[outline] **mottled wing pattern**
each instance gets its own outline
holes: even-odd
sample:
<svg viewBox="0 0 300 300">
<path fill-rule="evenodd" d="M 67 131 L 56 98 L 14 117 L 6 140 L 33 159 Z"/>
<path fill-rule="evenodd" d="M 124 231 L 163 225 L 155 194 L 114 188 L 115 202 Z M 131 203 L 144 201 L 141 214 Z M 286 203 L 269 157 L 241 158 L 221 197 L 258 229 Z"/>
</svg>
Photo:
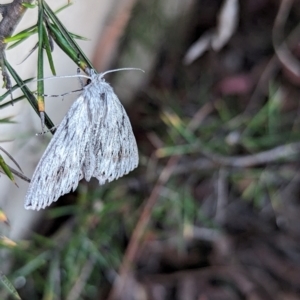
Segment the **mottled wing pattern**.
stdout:
<svg viewBox="0 0 300 300">
<path fill-rule="evenodd" d="M 138 151 L 136 142 L 128 116 L 123 106 L 115 94 L 104 93 L 103 95 L 110 95 L 110 97 L 106 97 L 105 101 L 107 101 L 107 111 L 106 113 L 107 117 L 102 119 L 100 125 L 100 130 L 97 131 L 96 140 L 94 147 L 96 158 L 96 167 L 94 171 L 93 176 L 99 180 L 99 184 L 103 184 L 107 181 L 111 181 L 120 177 L 130 172 L 138 166 Z"/>
<path fill-rule="evenodd" d="M 98 98 L 97 101 L 90 101 L 90 105 L 89 112 L 93 119 L 91 133 L 91 139 L 90 143 L 91 151 L 90 155 L 91 161 L 95 161 L 95 168 L 89 168 L 89 172 L 85 172 L 85 177 L 88 181 L 92 177 L 96 177 L 101 185 L 107 181 L 109 182 L 126 174 L 138 166 L 138 151 L 136 142 L 128 116 L 124 108 L 108 83 L 102 81 L 100 85 L 92 85 L 86 92 L 86 97 L 93 99 Z"/>
<path fill-rule="evenodd" d="M 77 187 L 78 183 L 83 177 L 88 181 L 95 176 L 101 185 L 107 181 L 109 182 L 126 174 L 138 166 L 138 151 L 135 139 L 129 119 L 124 108 L 110 86 L 99 76 L 93 77 L 91 84 L 86 87 L 81 95 L 73 104 L 61 123 L 41 159 L 33 175 L 25 200 L 25 208 L 38 210 L 47 206 L 58 199 L 62 195 Z"/>
<path fill-rule="evenodd" d="M 58 199 L 62 195 L 77 187 L 79 181 L 83 176 L 81 167 L 85 159 L 87 145 L 89 144 L 90 130 L 87 103 L 81 95 L 73 104 L 63 119 L 37 166 L 28 189 L 25 200 L 25 208 L 38 210 L 47 206 Z"/>
</svg>

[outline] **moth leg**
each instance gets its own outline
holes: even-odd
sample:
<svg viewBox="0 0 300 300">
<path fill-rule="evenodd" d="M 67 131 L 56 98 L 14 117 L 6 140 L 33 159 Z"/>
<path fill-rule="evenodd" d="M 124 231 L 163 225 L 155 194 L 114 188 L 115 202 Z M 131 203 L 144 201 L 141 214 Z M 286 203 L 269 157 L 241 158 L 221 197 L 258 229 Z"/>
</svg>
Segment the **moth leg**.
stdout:
<svg viewBox="0 0 300 300">
<path fill-rule="evenodd" d="M 55 132 L 58 126 L 53 126 L 53 127 L 46 131 L 36 133 L 36 136 L 43 135 L 44 135 L 44 134 L 49 132 L 54 133 L 54 130 Z"/>
<path fill-rule="evenodd" d="M 81 86 L 81 90 L 83 90 L 84 86 L 85 86 L 82 78 L 80 77 L 78 77 L 79 82 Z M 80 73 L 80 69 L 78 66 L 77 71 L 77 75 L 81 74 Z"/>
<path fill-rule="evenodd" d="M 62 98 L 67 95 L 72 94 L 76 92 L 81 92 L 82 90 L 83 89 L 79 89 L 77 90 L 73 90 L 75 91 L 68 92 L 61 94 L 42 94 L 42 96 L 47 97 L 62 97 Z"/>
</svg>

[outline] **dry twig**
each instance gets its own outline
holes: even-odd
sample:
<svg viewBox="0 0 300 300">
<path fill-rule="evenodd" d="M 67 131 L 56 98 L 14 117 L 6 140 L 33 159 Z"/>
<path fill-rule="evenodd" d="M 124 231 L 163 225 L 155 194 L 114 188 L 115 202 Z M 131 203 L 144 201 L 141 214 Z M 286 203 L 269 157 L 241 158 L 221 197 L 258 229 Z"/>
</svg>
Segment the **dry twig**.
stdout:
<svg viewBox="0 0 300 300">
<path fill-rule="evenodd" d="M 14 0 L 13 2 L 6 4 L 0 5 L 0 12 L 2 16 L 2 19 L 0 23 L 0 65 L 2 72 L 3 80 L 5 84 L 7 89 L 11 89 L 11 85 L 9 77 L 4 64 L 5 52 L 7 45 L 4 41 L 5 38 L 11 36 L 22 17 L 27 9 L 23 4 L 26 3 L 30 4 L 33 0 Z"/>
<path fill-rule="evenodd" d="M 115 281 L 108 299 L 112 300 L 115 299 L 119 299 L 126 284 L 127 274 L 131 272 L 131 268 L 136 256 L 137 256 L 138 250 L 141 243 L 142 237 L 149 222 L 153 208 L 160 195 L 162 189 L 169 179 L 175 166 L 176 166 L 179 160 L 179 156 L 172 156 L 169 160 L 165 167 L 162 171 L 152 192 L 147 200 L 133 233 L 125 253 L 124 258 L 119 270 L 119 278 Z"/>
</svg>

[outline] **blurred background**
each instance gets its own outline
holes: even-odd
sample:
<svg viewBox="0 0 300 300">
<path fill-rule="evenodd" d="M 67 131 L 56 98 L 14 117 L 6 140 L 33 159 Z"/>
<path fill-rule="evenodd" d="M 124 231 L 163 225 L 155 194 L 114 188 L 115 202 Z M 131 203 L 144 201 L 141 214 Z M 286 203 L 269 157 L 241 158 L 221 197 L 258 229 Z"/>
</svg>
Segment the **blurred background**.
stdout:
<svg viewBox="0 0 300 300">
<path fill-rule="evenodd" d="M 299 174 L 300 130 L 300 67 L 299 28 L 300 10 L 299 1 L 283 0 L 164 0 L 84 1 L 74 0 L 74 4 L 57 15 L 70 31 L 91 39 L 78 42 L 98 71 L 124 67 L 144 68 L 145 73 L 125 72 L 110 74 L 106 78 L 127 110 L 139 146 L 140 163 L 138 168 L 123 178 L 102 186 L 96 181 L 82 182 L 76 192 L 64 196 L 45 211 L 29 212 L 22 207 L 28 184 L 18 179 L 19 190 L 3 175 L 0 179 L 0 206 L 10 222 L 1 222 L 0 270 L 16 289 L 22 299 L 149 299 L 162 300 L 177 299 L 218 300 L 250 299 L 291 300 L 300 299 L 300 178 Z M 18 161 L 26 176 L 30 177 L 52 135 L 35 136 L 41 129 L 38 117 L 25 100 L 14 106 L 0 110 L 0 118 L 13 115 L 17 124 L 0 124 L 0 145 Z M 25 78 L 36 75 L 36 56 L 32 55 L 25 63 L 18 66 L 20 53 L 25 56 L 36 42 L 33 38 L 28 44 L 7 53 L 8 58 Z M 46 110 L 55 123 L 59 123 L 76 95 L 46 99 Z M 59 80 L 46 82 L 47 94 L 58 94 L 79 88 L 78 80 Z M 59 75 L 75 74 L 77 67 L 55 46 L 54 56 Z M 1 281 L 0 299 L 13 299 L 13 292 Z M 19 27 L 32 25 L 36 12 L 28 11 Z M 58 8 L 67 1 L 48 1 L 52 8 Z"/>
</svg>

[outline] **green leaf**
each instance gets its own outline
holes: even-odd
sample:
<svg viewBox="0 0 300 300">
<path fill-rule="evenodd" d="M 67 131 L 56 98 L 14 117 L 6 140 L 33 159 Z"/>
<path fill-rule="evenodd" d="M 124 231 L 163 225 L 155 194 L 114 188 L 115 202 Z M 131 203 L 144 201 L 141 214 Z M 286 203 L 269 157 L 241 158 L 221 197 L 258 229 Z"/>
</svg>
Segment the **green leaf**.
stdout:
<svg viewBox="0 0 300 300">
<path fill-rule="evenodd" d="M 15 116 L 12 116 L 8 117 L 0 119 L 0 123 L 4 123 L 15 124 L 16 122 L 15 121 L 11 121 L 11 117 L 12 118 Z"/>
<path fill-rule="evenodd" d="M 1 271 L 0 272 L 0 279 L 2 283 L 7 289 L 15 299 L 21 299 L 21 298 L 16 290 L 13 285 Z"/>
<path fill-rule="evenodd" d="M 19 88 L 19 86 L 18 85 L 14 85 L 13 87 L 2 95 L 0 97 L 0 103 L 3 100 L 8 96 L 10 96 L 13 91 Z M 25 84 L 33 80 L 35 78 L 31 78 L 24 80 L 24 84 Z M 13 99 L 12 101 L 14 101 Z"/>
<path fill-rule="evenodd" d="M 43 29 L 44 47 L 45 47 L 47 56 L 51 71 L 53 75 L 56 75 L 55 67 L 54 64 L 51 51 L 51 48 L 48 35 L 46 29 L 45 25 L 43 23 Z"/>
<path fill-rule="evenodd" d="M 69 2 L 69 3 L 56 10 L 54 13 L 57 14 L 66 8 L 74 4 L 71 2 Z"/>
<path fill-rule="evenodd" d="M 10 37 L 6 37 L 4 40 L 4 43 L 9 43 L 15 41 L 21 40 L 23 41 L 32 35 L 38 32 L 37 31 L 36 25 L 33 26 L 27 29 L 22 31 L 15 35 Z"/>
<path fill-rule="evenodd" d="M 44 101 L 43 97 L 44 91 L 44 82 L 42 79 L 44 78 L 43 63 L 43 48 L 44 42 L 43 21 L 43 8 L 41 4 L 39 5 L 38 26 L 38 59 L 37 78 L 38 82 L 37 83 L 37 93 L 39 110 L 40 112 L 40 105 L 39 100 L 42 99 L 42 103 Z"/>
<path fill-rule="evenodd" d="M 43 60 L 44 52 L 44 34 L 43 30 L 44 24 L 44 16 L 43 5 L 42 7 L 43 0 L 39 0 L 38 26 L 38 57 L 37 78 L 38 82 L 37 83 L 37 100 L 39 115 L 41 120 L 42 132 L 44 132 L 45 120 L 45 111 L 44 90 L 44 58 Z"/>
<path fill-rule="evenodd" d="M 94 69 L 91 63 L 84 53 L 80 48 L 60 21 L 55 14 L 47 4 L 44 0 L 43 2 L 43 6 L 45 10 L 45 15 L 47 15 L 53 23 L 47 22 L 48 26 L 55 26 L 54 29 L 58 28 L 53 33 L 53 37 L 58 45 L 82 70 L 86 71 L 87 68 Z M 74 56 L 73 51 L 75 54 Z"/>
<path fill-rule="evenodd" d="M 14 48 L 26 40 L 28 38 L 24 38 L 24 39 L 19 40 L 16 42 L 7 47 L 7 50 L 13 49 Z"/>
<path fill-rule="evenodd" d="M 15 180 L 13 175 L 10 170 L 10 169 L 5 162 L 1 154 L 0 157 L 0 166 L 4 172 L 9 178 L 11 181 L 15 183 Z"/>
<path fill-rule="evenodd" d="M 36 32 L 37 28 L 37 25 L 33 25 L 19 32 L 18 34 L 22 34 L 29 31 L 35 30 Z"/>
<path fill-rule="evenodd" d="M 18 168 L 21 172 L 23 172 L 21 168 L 17 162 L 4 148 L 0 147 L 0 150 L 6 154 L 9 158 L 9 159 L 13 161 L 13 162 Z"/>
<path fill-rule="evenodd" d="M 15 103 L 20 101 L 26 98 L 23 94 L 22 96 L 20 96 L 3 104 L 1 106 L 0 104 L 0 109 L 2 109 L 6 107 L 11 106 Z"/>
<path fill-rule="evenodd" d="M 10 73 L 14 79 L 21 89 L 27 99 L 38 115 L 39 115 L 39 112 L 36 98 L 26 85 L 24 85 L 24 83 L 20 77 L 19 76 L 6 59 L 7 58 L 4 58 L 4 62 L 7 69 Z M 54 133 L 53 127 L 55 126 L 47 114 L 45 112 L 45 124 L 49 130 L 53 133 Z"/>
<path fill-rule="evenodd" d="M 75 39 L 86 41 L 87 41 L 91 40 L 85 37 L 82 37 L 82 36 L 69 32 L 70 36 Z"/>
<path fill-rule="evenodd" d="M 49 23 L 47 23 L 49 32 L 50 32 L 57 45 L 77 64 L 80 65 L 78 62 L 78 52 L 75 51 L 70 44 L 64 37 L 61 33 L 59 29 L 56 25 Z"/>
<path fill-rule="evenodd" d="M 48 277 L 45 287 L 44 294 L 42 299 L 44 300 L 57 299 L 59 298 L 59 286 L 61 283 L 58 278 L 58 274 L 60 274 L 60 267 L 59 269 L 60 261 L 59 255 L 56 251 L 54 254 L 53 252 L 53 256 L 51 259 L 49 268 Z"/>
<path fill-rule="evenodd" d="M 22 173 L 16 170 L 10 166 L 9 165 L 10 170 L 13 174 L 17 176 L 21 179 L 27 182 L 31 182 L 29 181 L 31 180 Z M 2 170 L 1 172 L 3 172 Z"/>
<path fill-rule="evenodd" d="M 38 270 L 47 263 L 48 260 L 51 259 L 51 251 L 47 250 L 36 256 L 26 264 L 24 265 L 13 273 L 12 275 L 13 277 L 22 276 L 27 276 L 37 270 Z"/>
<path fill-rule="evenodd" d="M 37 4 L 25 3 L 23 1 L 22 6 L 23 6 L 30 9 L 35 8 L 36 8 Z"/>
<path fill-rule="evenodd" d="M 19 35 L 19 36 L 23 37 L 16 42 L 11 45 L 7 48 L 8 50 L 13 48 L 25 41 L 26 39 L 37 32 L 37 27 L 38 26 L 34 25 L 20 32 L 16 35 L 11 38 L 13 38 Z"/>
</svg>

